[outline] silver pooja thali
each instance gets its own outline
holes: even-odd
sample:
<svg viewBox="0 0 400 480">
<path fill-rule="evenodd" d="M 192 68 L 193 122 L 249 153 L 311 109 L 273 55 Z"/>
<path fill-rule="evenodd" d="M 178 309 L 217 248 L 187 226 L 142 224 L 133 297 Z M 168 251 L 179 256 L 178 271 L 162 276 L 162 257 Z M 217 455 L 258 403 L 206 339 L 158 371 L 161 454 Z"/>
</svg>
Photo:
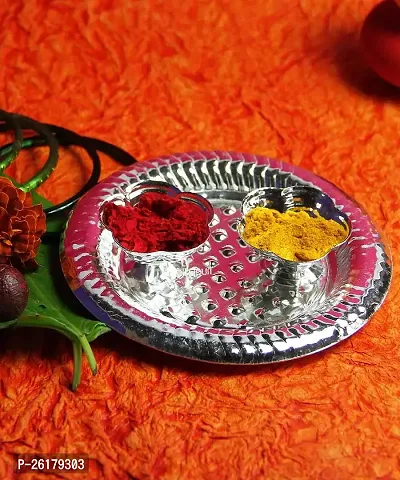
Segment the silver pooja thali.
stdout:
<svg viewBox="0 0 400 480">
<path fill-rule="evenodd" d="M 69 285 L 83 305 L 96 317 L 115 330 L 136 341 L 171 354 L 208 362 L 239 364 L 253 364 L 285 361 L 314 353 L 334 345 L 350 336 L 365 325 L 384 300 L 391 281 L 391 266 L 389 256 L 378 233 L 366 213 L 347 195 L 327 181 L 306 170 L 261 156 L 218 151 L 214 152 L 195 152 L 161 157 L 117 172 L 93 188 L 79 203 L 70 217 L 61 245 L 62 266 Z M 150 182 L 166 182 L 182 192 L 193 192 L 208 200 L 214 210 L 210 223 L 210 236 L 206 242 L 186 255 L 135 256 L 121 248 L 101 221 L 101 209 L 105 202 L 132 198 L 140 185 Z M 247 245 L 240 235 L 244 199 L 255 190 L 273 186 L 274 194 L 294 198 L 293 192 L 301 192 L 301 186 L 314 188 L 314 207 L 327 208 L 333 214 L 349 222 L 351 232 L 347 241 L 318 261 L 294 265 L 273 256 L 264 255 Z"/>
</svg>

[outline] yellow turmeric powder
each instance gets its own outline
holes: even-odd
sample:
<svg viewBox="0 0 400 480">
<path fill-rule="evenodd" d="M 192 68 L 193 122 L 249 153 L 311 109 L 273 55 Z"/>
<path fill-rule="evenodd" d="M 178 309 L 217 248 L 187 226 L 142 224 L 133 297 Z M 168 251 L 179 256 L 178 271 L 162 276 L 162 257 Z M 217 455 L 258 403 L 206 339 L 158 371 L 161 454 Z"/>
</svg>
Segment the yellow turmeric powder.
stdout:
<svg viewBox="0 0 400 480">
<path fill-rule="evenodd" d="M 324 256 L 335 246 L 343 242 L 348 237 L 348 226 L 344 227 L 333 220 L 328 220 L 319 215 L 318 211 L 312 211 L 313 217 L 306 211 L 311 209 L 300 208 L 292 209 L 282 213 L 272 209 L 261 207 L 255 207 L 245 217 L 245 225 L 243 233 L 244 239 L 252 246 L 264 251 L 272 252 L 284 259 L 295 261 L 309 261 L 316 260 Z"/>
</svg>

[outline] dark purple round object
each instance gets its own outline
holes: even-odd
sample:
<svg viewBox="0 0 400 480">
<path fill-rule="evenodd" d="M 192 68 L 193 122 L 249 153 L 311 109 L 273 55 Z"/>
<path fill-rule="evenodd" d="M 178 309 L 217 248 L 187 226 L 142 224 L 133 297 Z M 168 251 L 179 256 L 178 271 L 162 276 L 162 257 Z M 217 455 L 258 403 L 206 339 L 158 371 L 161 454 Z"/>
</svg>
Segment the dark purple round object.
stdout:
<svg viewBox="0 0 400 480">
<path fill-rule="evenodd" d="M 7 322 L 17 319 L 24 311 L 27 305 L 29 294 L 29 290 L 24 277 L 17 269 L 9 265 L 3 264 L 0 267 L 0 322 Z"/>
</svg>

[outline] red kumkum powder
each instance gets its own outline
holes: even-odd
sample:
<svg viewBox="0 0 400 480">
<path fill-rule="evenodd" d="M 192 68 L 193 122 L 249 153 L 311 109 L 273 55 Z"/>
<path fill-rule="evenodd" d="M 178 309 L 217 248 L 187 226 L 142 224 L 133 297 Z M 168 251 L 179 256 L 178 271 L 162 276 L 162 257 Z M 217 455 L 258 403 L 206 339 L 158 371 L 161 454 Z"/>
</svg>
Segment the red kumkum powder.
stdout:
<svg viewBox="0 0 400 480">
<path fill-rule="evenodd" d="M 165 194 L 153 192 L 142 194 L 137 205 L 117 205 L 111 202 L 106 204 L 103 211 L 103 220 L 121 246 L 130 251 L 141 253 L 147 253 L 159 251 L 167 251 L 171 252 L 184 251 L 198 246 L 206 240 L 209 233 L 207 216 L 203 209 L 192 202 L 175 197 L 171 197 Z"/>
</svg>

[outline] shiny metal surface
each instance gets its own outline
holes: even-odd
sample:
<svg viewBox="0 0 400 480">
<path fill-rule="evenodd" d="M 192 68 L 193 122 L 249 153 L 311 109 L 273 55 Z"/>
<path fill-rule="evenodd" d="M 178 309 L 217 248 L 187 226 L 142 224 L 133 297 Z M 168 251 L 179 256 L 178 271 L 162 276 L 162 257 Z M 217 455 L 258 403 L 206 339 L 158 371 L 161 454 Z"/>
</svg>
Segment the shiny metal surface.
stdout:
<svg viewBox="0 0 400 480">
<path fill-rule="evenodd" d="M 64 251 L 75 265 L 81 286 L 74 294 L 100 319 L 123 334 L 142 343 L 170 353 L 204 361 L 231 363 L 261 363 L 287 360 L 319 351 L 346 338 L 365 324 L 384 299 L 390 283 L 391 267 L 380 238 L 366 214 L 340 190 L 309 172 L 262 157 L 224 152 L 196 152 L 157 159 L 114 174 L 96 187 L 78 206 L 71 218 L 64 237 Z M 99 208 L 105 201 L 134 189 L 137 182 L 148 180 L 169 182 L 181 190 L 196 192 L 209 200 L 214 209 L 209 239 L 184 262 L 164 261 L 150 271 L 115 243 L 110 232 L 103 228 L 99 220 Z M 243 212 L 258 198 L 247 196 L 250 190 L 267 187 L 282 188 L 303 185 L 317 188 L 312 195 L 314 207 L 322 201 L 325 212 L 351 224 L 352 232 L 347 241 L 320 260 L 306 265 L 279 265 L 275 258 L 262 257 L 241 239 L 238 231 Z M 299 191 L 287 190 L 283 199 L 284 206 L 296 204 L 299 198 Z M 93 228 L 85 228 L 81 219 L 86 213 L 86 219 L 93 221 Z M 91 259 L 81 257 L 90 252 Z"/>
</svg>

